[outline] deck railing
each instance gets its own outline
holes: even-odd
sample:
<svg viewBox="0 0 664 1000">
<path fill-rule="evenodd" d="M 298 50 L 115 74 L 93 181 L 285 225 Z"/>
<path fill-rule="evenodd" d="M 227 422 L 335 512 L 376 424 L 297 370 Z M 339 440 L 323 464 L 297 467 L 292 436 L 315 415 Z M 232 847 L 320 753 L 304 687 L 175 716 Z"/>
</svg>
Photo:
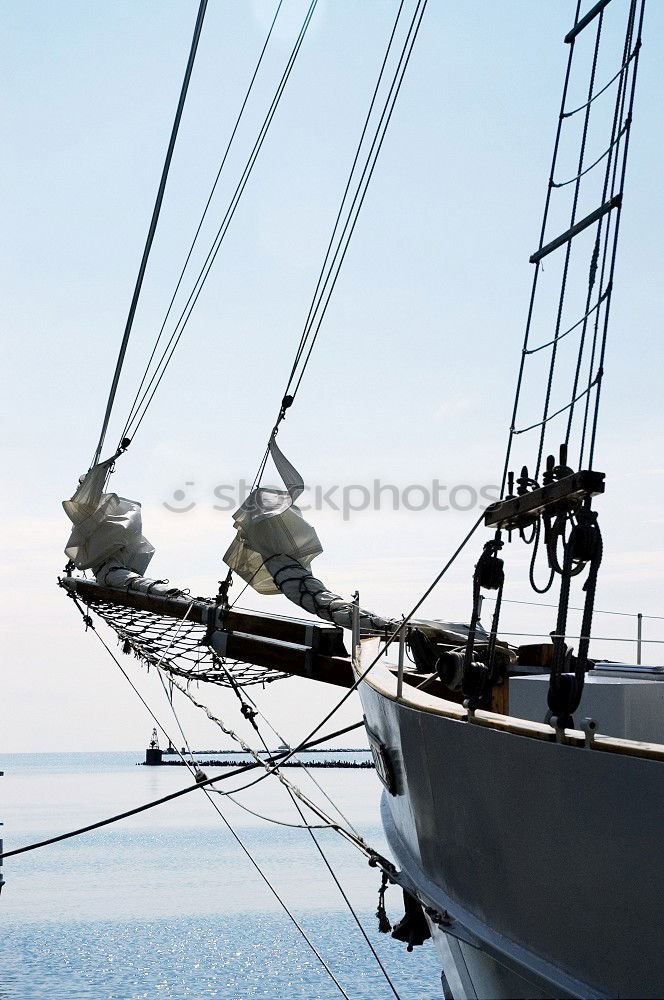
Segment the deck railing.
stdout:
<svg viewBox="0 0 664 1000">
<path fill-rule="evenodd" d="M 600 643 L 620 644 L 634 652 L 626 652 L 630 662 L 642 665 L 644 658 L 664 664 L 664 624 L 661 623 L 657 637 L 648 638 L 644 637 L 644 623 L 653 622 L 664 623 L 664 616 L 653 615 L 637 612 L 610 611 L 598 609 L 594 611 L 593 633 L 591 640 L 591 658 L 601 658 L 596 645 Z M 500 636 L 515 644 L 524 644 L 529 640 L 534 642 L 538 639 L 547 640 L 554 637 L 555 632 L 524 631 L 520 632 L 500 629 Z M 596 616 L 607 616 L 618 619 L 628 619 L 631 624 L 628 635 L 603 635 Z M 503 604 L 518 605 L 535 609 L 557 609 L 557 604 L 543 602 L 507 599 L 503 597 Z M 564 637 L 571 643 L 578 642 L 582 637 L 571 627 Z M 582 613 L 583 608 L 570 606 L 569 611 Z M 494 598 L 485 597 L 488 602 Z"/>
</svg>

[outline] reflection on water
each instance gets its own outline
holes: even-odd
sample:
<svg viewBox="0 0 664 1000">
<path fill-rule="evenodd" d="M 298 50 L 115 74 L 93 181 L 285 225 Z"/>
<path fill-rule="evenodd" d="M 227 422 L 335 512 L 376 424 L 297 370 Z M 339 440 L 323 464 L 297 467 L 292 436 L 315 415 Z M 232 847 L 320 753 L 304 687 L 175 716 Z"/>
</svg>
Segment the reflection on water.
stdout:
<svg viewBox="0 0 664 1000">
<path fill-rule="evenodd" d="M 204 797 L 197 792 L 116 825 L 5 862 L 6 887 L 0 900 L 0 1000 L 114 1000 L 204 997 L 326 1000 L 340 995 Z M 1 759 L 0 808 L 6 849 L 77 827 L 191 783 L 184 769 L 135 767 L 139 753 L 94 755 L 6 755 Z M 222 797 L 219 804 L 253 855 L 310 934 L 353 1000 L 372 1000 L 392 996 L 305 831 L 262 823 Z M 321 830 L 319 839 L 405 1000 L 440 997 L 438 961 L 431 942 L 409 955 L 402 944 L 377 933 L 374 915 L 378 878 L 360 854 L 334 833 Z M 372 845 L 387 851 L 378 822 L 379 786 L 373 771 L 323 770 L 314 774 Z M 298 821 L 284 789 L 273 779 L 241 794 L 246 804 L 276 819 L 289 822 Z M 386 899 L 394 921 L 401 916 L 399 891 L 392 887 Z M 320 796 L 301 770 L 289 775 L 320 800 Z"/>
<path fill-rule="evenodd" d="M 145 998 L 238 998 L 325 1000 L 341 995 L 300 937 L 294 934 L 286 920 L 275 914 L 242 915 L 234 917 L 163 919 L 128 922 L 95 921 L 91 923 L 31 924 L 10 930 L 3 944 L 4 996 L 9 1000 L 85 1000 Z M 304 915 L 303 924 L 352 1000 L 374 1000 L 392 995 L 349 920 L 339 913 Z M 436 969 L 399 949 L 397 962 L 388 963 L 404 998 L 439 996 L 435 991 Z"/>
</svg>

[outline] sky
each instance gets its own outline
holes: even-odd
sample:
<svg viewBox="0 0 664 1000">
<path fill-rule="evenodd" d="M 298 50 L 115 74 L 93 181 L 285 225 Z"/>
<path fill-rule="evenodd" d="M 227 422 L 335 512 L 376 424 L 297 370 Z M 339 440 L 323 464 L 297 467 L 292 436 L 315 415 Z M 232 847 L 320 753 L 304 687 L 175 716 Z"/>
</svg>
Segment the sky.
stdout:
<svg viewBox="0 0 664 1000">
<path fill-rule="evenodd" d="M 575 4 L 566 0 L 482 0 L 469 6 L 430 0 L 371 187 L 301 391 L 280 432 L 279 444 L 313 490 L 331 499 L 309 515 L 325 548 L 313 567 L 330 588 L 387 615 L 407 612 L 450 555 L 499 481 L 536 249 L 567 50 L 562 39 L 573 22 Z M 1 251 L 3 372 L 2 673 L 0 688 L 0 751 L 119 749 L 145 746 L 153 721 L 56 585 L 69 528 L 60 501 L 70 496 L 94 451 L 171 127 L 197 8 L 190 0 L 117 0 L 113 3 L 23 1 L 5 6 L 0 36 L 3 236 Z M 201 594 L 214 594 L 233 533 L 231 512 L 242 483 L 252 481 L 281 398 L 397 5 L 391 0 L 320 0 L 279 110 L 204 292 L 148 415 L 113 476 L 113 490 L 143 503 L 144 532 L 157 548 L 150 572 Z M 664 194 L 661 183 L 661 52 L 664 5 L 652 2 L 647 10 L 606 364 L 597 464 L 607 475 L 607 494 L 598 503 L 606 545 L 596 608 L 661 617 L 664 552 L 661 286 Z M 210 0 L 160 220 L 108 436 L 115 444 L 172 292 L 276 5 L 265 0 Z M 305 12 L 301 0 L 284 0 L 266 62 L 202 234 L 208 248 Z M 264 713 L 289 741 L 303 736 L 336 701 L 339 692 L 303 681 L 287 680 L 255 693 Z M 465 621 L 469 616 L 472 568 L 484 540 L 479 535 L 422 610 L 431 617 Z M 506 632 L 549 632 L 554 610 L 507 604 L 503 619 Z M 514 544 L 506 553 L 509 600 L 531 600 L 524 549 Z M 168 729 L 173 725 L 156 678 L 126 658 L 132 678 Z M 206 720 L 182 705 L 182 719 L 191 743 L 225 745 Z M 596 618 L 597 636 L 635 636 L 634 618 L 606 616 Z M 239 727 L 233 695 L 212 690 L 209 701 Z M 285 601 L 246 595 L 241 604 L 291 613 Z M 645 619 L 643 636 L 664 641 L 662 621 Z M 361 717 L 355 699 L 337 716 L 340 727 Z M 625 644 L 604 646 L 603 654 L 631 658 Z M 664 647 L 652 644 L 644 658 L 661 663 Z M 619 35 L 607 21 L 608 49 Z M 437 485 L 441 502 L 424 504 Z"/>
</svg>

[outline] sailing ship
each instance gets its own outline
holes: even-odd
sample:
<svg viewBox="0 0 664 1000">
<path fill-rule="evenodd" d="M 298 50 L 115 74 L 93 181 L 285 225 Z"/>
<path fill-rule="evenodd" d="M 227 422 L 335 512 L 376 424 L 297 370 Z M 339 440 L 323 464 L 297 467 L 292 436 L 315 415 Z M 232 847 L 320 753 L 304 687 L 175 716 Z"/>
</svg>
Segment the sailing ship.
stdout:
<svg viewBox="0 0 664 1000">
<path fill-rule="evenodd" d="M 467 623 L 418 619 L 419 602 L 400 620 L 382 616 L 332 592 L 310 569 L 323 547 L 297 505 L 305 482 L 277 442 L 277 431 L 293 403 L 359 212 L 427 4 L 419 0 L 400 34 L 399 10 L 301 342 L 252 491 L 234 516 L 236 536 L 224 558 L 229 571 L 216 596 L 207 600 L 145 575 L 154 550 L 143 534 L 140 505 L 108 490 L 109 478 L 131 442 L 130 429 L 143 418 L 158 367 L 108 460 L 101 457 L 136 304 L 156 225 L 205 10 L 201 5 L 171 141 L 97 449 L 90 469 L 64 507 L 73 524 L 61 585 L 90 625 L 93 613 L 115 631 L 125 651 L 158 668 L 188 698 L 191 681 L 233 688 L 249 718 L 246 687 L 299 674 L 361 697 L 366 731 L 383 790 L 382 820 L 396 865 L 374 853 L 371 861 L 405 892 L 406 914 L 395 934 L 411 946 L 432 935 L 443 965 L 465 997 L 657 997 L 664 986 L 664 957 L 658 918 L 664 871 L 658 836 L 664 824 L 664 720 L 647 707 L 663 673 L 639 665 L 599 663 L 590 658 L 595 590 L 603 552 L 597 498 L 605 492 L 604 474 L 596 467 L 596 436 L 644 14 L 644 0 L 600 0 L 585 11 L 579 2 L 566 36 L 567 64 L 539 242 L 530 259 L 534 272 L 499 500 L 485 510 L 437 578 L 487 528 L 470 586 Z M 539 594 L 560 585 L 550 642 L 516 648 L 501 638 L 500 615 L 509 553 L 521 546 L 531 546 L 531 581 Z M 281 594 L 320 621 L 238 610 L 230 595 L 234 575 L 261 594 Z M 598 78 L 606 18 L 622 18 L 622 41 L 609 78 Z M 572 589 L 582 583 L 583 625 L 573 647 L 567 624 Z M 269 459 L 283 480 L 280 489 L 260 485 Z M 479 624 L 484 595 L 496 595 L 490 627 Z M 543 359 L 539 392 L 529 383 L 532 358 Z M 285 743 L 271 766 L 301 750 Z M 524 415 L 534 399 L 540 402 L 536 420 Z M 590 133 L 605 139 L 591 154 Z"/>
</svg>

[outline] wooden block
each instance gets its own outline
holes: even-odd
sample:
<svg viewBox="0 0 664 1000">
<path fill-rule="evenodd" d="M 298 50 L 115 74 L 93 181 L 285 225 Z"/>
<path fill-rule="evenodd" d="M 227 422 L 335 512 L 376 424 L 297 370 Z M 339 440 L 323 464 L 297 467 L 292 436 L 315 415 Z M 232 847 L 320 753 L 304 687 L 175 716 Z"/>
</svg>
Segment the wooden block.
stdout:
<svg viewBox="0 0 664 1000">
<path fill-rule="evenodd" d="M 543 643 L 541 644 L 524 645 L 518 647 L 518 657 L 517 661 L 519 665 L 548 667 L 551 665 L 553 657 L 553 643 Z"/>
</svg>

